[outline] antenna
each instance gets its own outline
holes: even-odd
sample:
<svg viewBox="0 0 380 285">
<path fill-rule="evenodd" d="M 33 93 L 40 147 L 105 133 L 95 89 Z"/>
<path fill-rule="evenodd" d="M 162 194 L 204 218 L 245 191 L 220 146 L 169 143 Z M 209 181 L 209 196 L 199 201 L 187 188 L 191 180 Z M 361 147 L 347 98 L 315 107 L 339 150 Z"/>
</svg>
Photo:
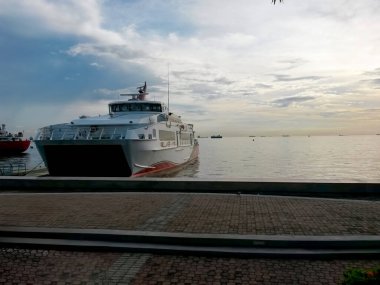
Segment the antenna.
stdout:
<svg viewBox="0 0 380 285">
<path fill-rule="evenodd" d="M 169 76 L 170 72 L 169 74 L 169 68 L 170 64 L 168 62 L 168 84 L 167 82 L 168 86 L 168 99 L 167 97 L 168 105 L 168 114 L 169 112 L 169 101 L 170 103 L 169 98 L 169 94 L 170 96 L 169 89 Z"/>
</svg>

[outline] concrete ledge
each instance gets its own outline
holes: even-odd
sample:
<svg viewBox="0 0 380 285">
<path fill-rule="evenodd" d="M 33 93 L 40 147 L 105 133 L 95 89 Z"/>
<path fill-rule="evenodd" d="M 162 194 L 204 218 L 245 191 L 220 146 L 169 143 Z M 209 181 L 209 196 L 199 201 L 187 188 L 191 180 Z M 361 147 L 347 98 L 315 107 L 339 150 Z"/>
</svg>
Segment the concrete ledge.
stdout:
<svg viewBox="0 0 380 285">
<path fill-rule="evenodd" d="M 121 178 L 99 177 L 95 178 L 79 177 L 0 177 L 0 192 L 18 191 L 25 192 L 101 192 L 105 191 L 110 192 L 177 192 L 200 193 L 230 193 L 274 195 L 312 196 L 325 197 L 380 197 L 380 180 L 376 181 L 361 181 L 357 180 L 347 181 L 281 181 L 259 181 L 243 179 L 220 179 L 216 180 L 212 179 L 161 178 Z"/>
<path fill-rule="evenodd" d="M 159 244 L 137 243 L 123 243 L 111 242 L 93 241 L 49 239 L 8 238 L 0 238 L 0 242 L 3 246 L 12 247 L 16 246 L 23 248 L 65 250 L 90 251 L 117 251 L 143 253 L 193 255 L 230 257 L 251 258 L 285 258 L 342 259 L 378 259 L 380 255 L 380 250 L 376 249 L 346 250 L 336 250 L 332 249 L 322 250 L 264 248 L 246 248 L 242 247 L 238 248 L 224 247 L 205 247 Z"/>
<path fill-rule="evenodd" d="M 15 246 L 45 248 L 60 248 L 80 250 L 116 250 L 142 252 L 186 254 L 201 254 L 245 256 L 290 257 L 310 257 L 333 258 L 340 257 L 351 258 L 367 257 L 380 258 L 380 236 L 292 236 L 278 235 L 274 236 L 264 235 L 240 235 L 218 234 L 201 234 L 154 232 L 138 231 L 110 230 L 75 229 L 51 228 L 9 227 L 0 227 L 0 244 L 7 246 Z"/>
</svg>

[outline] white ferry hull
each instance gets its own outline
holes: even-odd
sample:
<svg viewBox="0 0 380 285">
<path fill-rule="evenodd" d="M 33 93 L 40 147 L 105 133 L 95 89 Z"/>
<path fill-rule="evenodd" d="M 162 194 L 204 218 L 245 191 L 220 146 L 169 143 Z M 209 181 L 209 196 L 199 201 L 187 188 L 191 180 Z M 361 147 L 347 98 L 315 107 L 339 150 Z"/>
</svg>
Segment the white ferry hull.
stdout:
<svg viewBox="0 0 380 285">
<path fill-rule="evenodd" d="M 98 141 L 78 140 L 73 141 L 65 140 L 39 140 L 35 142 L 39 152 L 40 153 L 51 176 L 72 176 L 95 177 L 136 177 L 143 176 L 162 175 L 179 169 L 197 158 L 199 150 L 198 144 L 160 149 L 151 149 L 151 141 L 110 140 L 104 141 L 98 140 Z"/>
<path fill-rule="evenodd" d="M 109 111 L 107 115 L 91 117 L 83 116 L 68 123 L 50 125 L 39 129 L 35 141 L 36 146 L 48 169 L 50 175 L 55 176 L 111 177 L 133 177 L 163 174 L 175 170 L 197 158 L 199 150 L 198 143 L 194 135 L 193 125 L 182 122 L 181 117 L 169 112 L 165 104 L 161 102 L 145 100 L 146 90 L 146 83 L 139 88 L 139 94 L 126 94 L 133 97 L 128 100 L 108 103 Z"/>
</svg>

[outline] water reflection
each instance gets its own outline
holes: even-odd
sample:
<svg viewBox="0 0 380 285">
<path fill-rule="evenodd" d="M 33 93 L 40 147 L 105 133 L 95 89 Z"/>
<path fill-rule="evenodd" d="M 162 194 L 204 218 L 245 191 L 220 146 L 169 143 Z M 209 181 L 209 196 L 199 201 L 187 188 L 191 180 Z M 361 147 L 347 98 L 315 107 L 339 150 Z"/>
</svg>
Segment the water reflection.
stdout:
<svg viewBox="0 0 380 285">
<path fill-rule="evenodd" d="M 0 154 L 0 164 L 18 164 L 25 163 L 23 164 L 30 163 L 31 157 L 32 156 L 28 153 L 22 153 L 20 154 Z"/>
<path fill-rule="evenodd" d="M 188 164 L 183 168 L 169 174 L 161 175 L 156 177 L 197 177 L 199 171 L 199 167 L 200 163 L 199 164 L 199 159 L 197 159 Z"/>
<path fill-rule="evenodd" d="M 178 171 L 161 177 L 184 177 L 213 179 L 226 178 L 238 179 L 242 178 L 264 180 L 310 180 L 317 179 L 348 180 L 359 179 L 364 181 L 380 179 L 380 136 L 323 136 L 319 137 L 256 137 L 254 141 L 248 137 L 215 139 L 205 138 L 199 138 L 200 150 L 199 158 Z M 28 170 L 46 168 L 35 146 L 31 145 L 27 152 L 18 155 L 8 156 L 0 156 L 0 163 L 25 163 Z"/>
<path fill-rule="evenodd" d="M 0 154 L 0 167 L 4 168 L 9 169 L 9 167 L 13 167 L 15 169 L 23 169 L 27 173 L 33 170 L 40 169 L 45 169 L 45 166 L 37 150 L 32 142 L 29 148 L 26 152 L 18 154 Z"/>
</svg>

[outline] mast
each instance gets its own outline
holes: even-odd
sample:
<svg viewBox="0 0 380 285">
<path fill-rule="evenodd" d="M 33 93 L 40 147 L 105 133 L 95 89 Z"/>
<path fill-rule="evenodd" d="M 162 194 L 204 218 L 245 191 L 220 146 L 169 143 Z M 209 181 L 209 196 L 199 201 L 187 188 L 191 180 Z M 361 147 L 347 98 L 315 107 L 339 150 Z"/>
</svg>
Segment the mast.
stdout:
<svg viewBox="0 0 380 285">
<path fill-rule="evenodd" d="M 169 94 L 170 96 L 169 91 L 169 63 L 168 66 L 168 84 L 167 82 L 168 86 L 168 97 L 167 95 L 168 99 L 167 97 L 168 105 L 167 103 L 168 107 L 168 114 L 169 112 Z"/>
<path fill-rule="evenodd" d="M 146 92 L 147 88 L 146 81 L 145 81 L 143 86 L 141 86 L 137 87 L 138 91 L 138 93 L 130 94 L 120 94 L 120 96 L 132 96 L 132 99 L 129 100 L 136 100 L 143 101 L 145 100 L 145 96 L 149 94 L 150 93 Z"/>
</svg>

